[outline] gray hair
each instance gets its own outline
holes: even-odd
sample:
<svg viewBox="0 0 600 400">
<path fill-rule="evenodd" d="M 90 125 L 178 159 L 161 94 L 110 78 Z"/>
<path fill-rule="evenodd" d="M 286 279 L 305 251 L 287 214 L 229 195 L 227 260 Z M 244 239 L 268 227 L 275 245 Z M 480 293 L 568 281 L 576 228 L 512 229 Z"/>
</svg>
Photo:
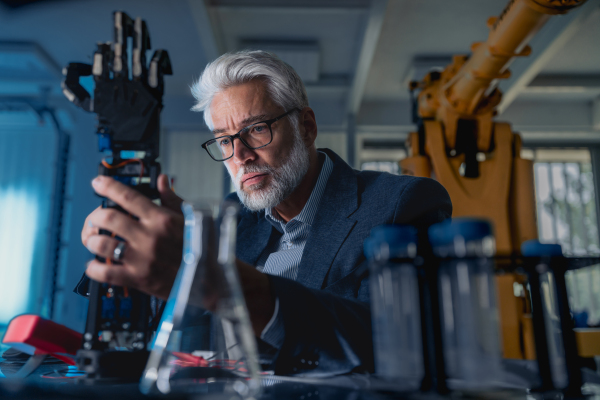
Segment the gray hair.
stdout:
<svg viewBox="0 0 600 400">
<path fill-rule="evenodd" d="M 214 96 L 219 92 L 233 86 L 241 85 L 255 79 L 261 79 L 266 83 L 268 92 L 272 100 L 286 111 L 295 108 L 303 109 L 308 106 L 308 98 L 304 84 L 294 69 L 272 53 L 264 51 L 254 51 L 245 50 L 235 53 L 227 53 L 208 64 L 197 82 L 192 85 L 191 91 L 198 103 L 192 107 L 192 111 L 203 111 L 205 122 L 210 130 L 214 129 L 210 110 L 210 106 Z"/>
</svg>

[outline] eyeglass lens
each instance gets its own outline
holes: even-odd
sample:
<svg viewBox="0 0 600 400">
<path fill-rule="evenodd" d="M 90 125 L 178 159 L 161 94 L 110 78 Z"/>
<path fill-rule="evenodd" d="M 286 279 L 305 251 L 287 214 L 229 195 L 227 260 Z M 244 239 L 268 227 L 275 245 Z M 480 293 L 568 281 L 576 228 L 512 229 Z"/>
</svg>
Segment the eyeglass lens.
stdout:
<svg viewBox="0 0 600 400">
<path fill-rule="evenodd" d="M 240 131 L 240 137 L 248 147 L 254 149 L 267 145 L 271 140 L 271 130 L 269 125 L 265 123 L 257 123 Z M 231 137 L 224 137 L 219 138 L 207 145 L 207 149 L 215 160 L 223 160 L 233 156 L 233 141 Z"/>
</svg>

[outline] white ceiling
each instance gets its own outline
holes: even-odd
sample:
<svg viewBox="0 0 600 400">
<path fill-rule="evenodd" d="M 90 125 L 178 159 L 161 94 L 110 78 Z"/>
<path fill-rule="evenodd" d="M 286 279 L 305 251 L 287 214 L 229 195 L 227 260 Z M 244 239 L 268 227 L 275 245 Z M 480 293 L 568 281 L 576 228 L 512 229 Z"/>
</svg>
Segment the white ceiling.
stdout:
<svg viewBox="0 0 600 400">
<path fill-rule="evenodd" d="M 321 56 L 319 68 L 321 74 L 333 75 L 338 74 L 351 74 L 357 57 L 357 44 L 362 39 L 366 10 L 358 8 L 342 9 L 302 8 L 294 9 L 292 13 L 286 8 L 238 7 L 223 7 L 218 9 L 219 29 L 222 33 L 227 51 L 242 49 L 242 41 L 248 40 L 269 42 L 274 41 L 291 43 L 298 42 L 316 42 L 320 51 Z"/>
<path fill-rule="evenodd" d="M 600 74 L 600 14 L 596 13 L 580 26 L 577 36 L 567 44 L 561 48 L 560 52 L 548 62 L 541 72 L 543 74 L 572 74 L 576 75 L 581 74 Z"/>
<path fill-rule="evenodd" d="M 487 36 L 486 20 L 490 16 L 499 14 L 502 10 L 505 2 L 497 0 L 466 0 L 451 2 L 440 0 L 412 1 L 392 1 L 388 3 L 380 38 L 370 72 L 364 100 L 381 100 L 407 98 L 408 88 L 402 84 L 414 58 L 421 56 L 468 54 L 471 43 L 484 40 Z"/>
<path fill-rule="evenodd" d="M 410 125 L 408 95 L 405 83 L 419 58 L 446 57 L 456 54 L 468 54 L 472 42 L 485 40 L 488 34 L 487 17 L 500 14 L 508 0 L 463 0 L 451 2 L 440 0 L 176 0 L 120 0 L 52 1 L 48 0 L 13 9 L 0 5 L 0 42 L 27 41 L 38 43 L 59 66 L 74 61 L 89 62 L 97 41 L 112 40 L 111 12 L 124 9 L 131 17 L 142 16 L 148 23 L 154 48 L 168 49 L 175 75 L 166 79 L 166 102 L 169 113 L 164 121 L 191 125 L 200 123 L 201 118 L 188 112 L 192 102 L 188 87 L 198 76 L 208 61 L 220 53 L 238 50 L 247 43 L 283 46 L 293 55 L 294 49 L 311 47 L 310 57 L 298 58 L 299 66 L 318 75 L 317 81 L 308 84 L 311 102 L 330 128 L 343 129 L 347 121 L 348 104 L 352 98 L 359 100 L 358 123 L 370 125 Z M 510 116 L 510 108 L 522 107 L 514 116 L 522 115 L 525 109 L 535 109 L 540 121 L 544 118 L 544 102 L 564 102 L 571 107 L 585 107 L 590 110 L 585 122 L 574 121 L 572 126 L 595 126 L 594 101 L 600 93 L 600 0 L 589 0 L 585 10 L 574 10 L 591 16 L 577 20 L 570 15 L 554 17 L 550 20 L 574 21 L 569 26 L 575 34 L 557 48 L 561 36 L 544 33 L 549 39 L 533 49 L 534 57 L 551 49 L 553 53 L 540 65 L 528 66 L 527 61 L 517 60 L 514 66 L 532 75 L 524 86 L 508 85 L 515 97 L 506 111 Z M 378 15 L 375 4 L 385 4 L 384 12 Z"/>
</svg>

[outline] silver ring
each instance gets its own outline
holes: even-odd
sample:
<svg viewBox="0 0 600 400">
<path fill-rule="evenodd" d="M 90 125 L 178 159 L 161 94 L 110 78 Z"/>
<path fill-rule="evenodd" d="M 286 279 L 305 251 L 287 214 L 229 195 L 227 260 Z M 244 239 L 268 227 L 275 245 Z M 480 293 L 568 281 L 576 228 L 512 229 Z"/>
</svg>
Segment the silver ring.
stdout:
<svg viewBox="0 0 600 400">
<path fill-rule="evenodd" d="M 115 261 L 120 262 L 123 257 L 124 252 L 126 247 L 126 243 L 123 241 L 119 241 L 119 242 L 113 252 L 113 257 L 111 258 Z"/>
</svg>

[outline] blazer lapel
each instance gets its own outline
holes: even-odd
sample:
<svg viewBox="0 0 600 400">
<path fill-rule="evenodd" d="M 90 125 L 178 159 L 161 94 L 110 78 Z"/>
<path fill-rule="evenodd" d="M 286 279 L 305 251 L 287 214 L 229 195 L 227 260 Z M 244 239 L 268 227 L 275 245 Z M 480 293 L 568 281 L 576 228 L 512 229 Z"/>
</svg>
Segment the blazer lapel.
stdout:
<svg viewBox="0 0 600 400">
<path fill-rule="evenodd" d="M 334 167 L 329 179 L 312 226 L 308 241 L 305 246 L 296 281 L 310 288 L 321 289 L 325 278 L 340 248 L 356 224 L 356 220 L 350 217 L 358 207 L 358 188 L 357 177 L 351 168 L 340 158 L 334 153 L 325 150 L 334 163 Z"/>
<path fill-rule="evenodd" d="M 253 265 L 257 262 L 258 258 L 266 247 L 268 243 L 272 229 L 272 225 L 264 218 L 264 212 L 253 214 L 243 217 L 238 225 L 237 241 L 236 250 L 237 257 L 243 261 Z"/>
</svg>

